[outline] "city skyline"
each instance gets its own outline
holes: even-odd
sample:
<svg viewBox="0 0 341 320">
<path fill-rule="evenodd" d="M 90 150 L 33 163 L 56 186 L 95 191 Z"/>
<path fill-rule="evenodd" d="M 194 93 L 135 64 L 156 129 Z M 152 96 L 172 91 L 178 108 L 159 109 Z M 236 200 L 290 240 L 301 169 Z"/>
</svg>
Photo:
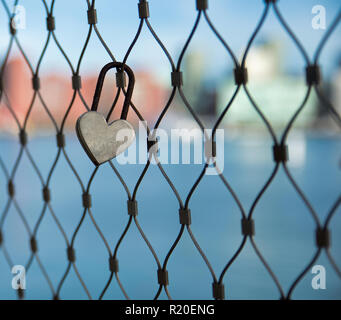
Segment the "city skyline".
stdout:
<svg viewBox="0 0 341 320">
<path fill-rule="evenodd" d="M 251 32 L 256 26 L 261 16 L 264 6 L 263 1 L 221 1 L 209 7 L 208 14 L 217 23 L 216 27 L 239 59 L 245 50 Z M 172 57 L 176 61 L 196 19 L 195 0 L 176 3 L 150 1 L 150 22 Z M 98 21 L 97 26 L 103 38 L 118 61 L 122 60 L 138 29 L 137 16 L 137 1 L 122 2 L 119 13 L 115 8 L 115 4 L 102 1 L 96 1 Z M 68 11 L 64 10 L 63 1 L 56 2 L 53 15 L 57 16 L 55 34 L 69 57 L 72 64 L 76 65 L 89 29 L 86 17 L 87 1 L 77 0 L 68 3 Z M 289 26 L 293 27 L 297 36 L 307 51 L 311 53 L 315 51 L 326 30 L 316 30 L 312 28 L 312 20 L 314 16 L 312 9 L 317 3 L 313 0 L 300 1 L 288 0 L 283 3 L 279 1 L 278 5 L 285 16 Z M 200 49 L 203 54 L 208 78 L 212 80 L 233 67 L 231 58 L 210 29 L 203 16 L 195 36 L 192 40 L 189 49 L 194 50 Z M 17 36 L 33 65 L 35 65 L 46 40 L 47 35 L 44 6 L 38 1 L 29 3 L 23 0 L 19 3 L 26 9 L 26 28 L 18 30 Z M 170 66 L 157 43 L 152 37 L 146 25 L 143 26 L 140 37 L 128 59 L 128 64 L 136 68 L 149 69 L 166 84 L 169 84 L 168 77 Z M 285 50 L 284 65 L 287 71 L 299 73 L 304 65 L 302 57 L 271 10 L 256 40 L 267 39 L 276 39 L 282 43 Z M 98 38 L 94 35 L 88 45 L 81 67 L 81 71 L 96 72 L 103 65 L 111 60 L 107 52 L 102 47 Z M 329 76 L 340 58 L 341 48 L 339 41 L 341 30 L 339 25 L 330 39 L 321 57 L 321 62 L 324 66 L 323 72 Z M 69 66 L 52 40 L 42 61 L 40 73 L 49 73 L 52 69 L 70 72 Z M 330 26 L 339 9 L 337 0 L 322 0 L 318 3 L 326 8 L 326 28 Z M 9 40 L 7 33 L 6 14 L 3 9 L 0 13 L 0 30 L 4 36 L 0 40 L 0 50 L 4 53 Z M 167 12 L 167 18 L 163 19 L 163 12 Z M 14 44 L 14 52 L 18 50 Z"/>
<path fill-rule="evenodd" d="M 202 17 L 195 35 L 184 57 L 181 67 L 184 74 L 184 92 L 197 112 L 210 115 L 217 115 L 224 107 L 229 90 L 225 85 L 226 81 L 232 83 L 233 61 Z M 169 63 L 145 24 L 139 38 L 127 62 L 134 70 L 137 76 L 136 86 L 133 99 L 147 121 L 153 123 L 159 115 L 167 100 L 171 87 Z M 241 56 L 249 38 L 250 32 L 257 24 L 264 7 L 263 2 L 248 2 L 248 8 L 243 7 L 246 1 L 242 0 L 237 3 L 219 1 L 208 10 L 208 14 L 221 24 L 215 26 L 231 47 L 237 58 Z M 157 31 L 175 63 L 196 17 L 194 1 L 179 2 L 175 5 L 150 1 L 150 22 Z M 38 71 L 41 79 L 41 94 L 57 118 L 65 112 L 72 98 L 71 78 L 72 74 L 71 70 L 54 41 L 50 41 Z M 121 60 L 136 32 L 137 1 L 122 4 L 120 16 L 112 4 L 97 1 L 96 6 L 98 17 L 98 29 L 117 59 Z M 89 28 L 85 15 L 87 8 L 86 1 L 74 1 L 69 4 L 67 12 L 59 12 L 63 7 L 56 1 L 53 14 L 57 17 L 55 34 L 75 68 Z M 270 11 L 267 20 L 252 46 L 250 53 L 268 42 L 281 44 L 281 56 L 277 57 L 277 64 L 284 76 L 300 85 L 304 76 L 305 64 L 298 50 Z M 24 0 L 19 3 L 25 10 L 26 27 L 17 31 L 17 36 L 34 70 L 47 34 L 44 7 L 39 2 L 28 2 Z M 293 0 L 288 0 L 285 6 L 278 2 L 290 26 L 295 25 L 297 35 L 308 52 L 314 52 L 325 30 L 314 30 L 310 24 L 313 17 L 311 9 L 316 3 L 310 0 L 296 4 Z M 22 122 L 33 95 L 31 80 L 28 67 L 14 42 L 6 69 L 10 73 L 11 63 L 21 60 L 20 68 L 8 76 L 10 91 L 8 96 L 14 96 L 14 106 Z M 82 79 L 82 87 L 81 92 L 87 104 L 91 104 L 92 97 L 99 70 L 110 58 L 95 34 L 93 34 L 81 62 L 79 72 Z M 324 83 L 330 83 L 333 90 L 338 87 L 337 67 L 341 54 L 341 46 L 337 40 L 340 33 L 340 26 L 330 38 L 321 58 Z M 52 123 L 38 98 L 37 98 L 28 123 L 41 127 L 51 127 Z M 80 114 L 85 111 L 84 104 L 77 95 L 66 123 L 68 129 Z M 337 1 L 324 1 L 320 2 L 326 9 L 328 27 L 337 11 Z M 108 110 L 114 97 L 114 91 L 107 81 L 103 96 L 103 106 Z M 11 127 L 8 131 L 12 131 L 16 124 L 7 109 L 1 121 L 3 128 Z M 117 117 L 123 101 L 122 95 L 112 116 Z M 251 53 L 245 63 L 250 70 L 254 69 Z M 0 41 L 0 48 L 5 52 L 7 40 L 5 35 Z M 180 109 L 175 104 L 168 113 L 176 116 Z M 331 98 L 339 105 L 338 96 L 334 93 Z M 164 10 L 168 12 L 167 19 L 160 19 Z M 186 119 L 186 112 L 178 113 L 179 118 Z M 112 27 L 118 22 L 121 30 Z M 48 98 L 57 95 L 60 101 Z M 168 22 L 180 20 L 179 24 Z M 0 29 L 9 27 L 0 24 Z M 261 58 L 257 63 L 262 68 Z M 265 58 L 271 60 L 271 55 Z M 231 10 L 236 14 L 230 15 Z"/>
<path fill-rule="evenodd" d="M 4 96 L 5 102 L 0 103 L 2 114 L 0 121 L 0 125 L 2 131 L 17 132 L 17 126 L 13 117 L 6 104 L 12 108 L 21 124 L 23 124 L 28 109 L 31 103 L 34 93 L 32 86 L 32 80 L 29 71 L 25 66 L 25 62 L 23 58 L 19 56 L 10 60 L 6 67 L 4 77 Z M 74 91 L 71 86 L 72 80 L 63 73 L 53 73 L 44 75 L 40 80 L 41 84 L 41 88 L 39 92 L 45 104 L 55 119 L 59 126 L 67 109 L 71 102 Z M 155 114 L 161 112 L 162 106 L 162 101 L 166 99 L 166 91 L 156 80 L 150 73 L 145 70 L 135 70 L 136 83 L 134 93 L 134 102 L 141 107 L 141 112 L 147 121 L 151 121 L 155 120 Z M 49 129 L 53 128 L 53 124 L 37 94 L 32 109 L 28 122 L 28 130 L 33 130 L 37 127 L 41 129 Z M 105 81 L 100 103 L 101 106 L 99 111 L 105 114 L 108 112 L 113 102 L 116 90 L 115 81 L 112 76 Z M 91 107 L 92 100 L 97 80 L 98 74 L 89 74 L 82 75 L 82 87 L 80 90 L 82 96 L 88 107 Z M 78 93 L 77 93 L 66 122 L 66 128 L 70 129 L 74 128 L 74 124 L 79 115 L 85 112 L 86 108 Z M 121 109 L 123 104 L 123 95 L 121 94 L 111 118 L 114 119 L 120 116 Z M 131 121 L 137 123 L 137 117 L 133 115 L 133 111 L 130 111 L 131 115 Z M 58 96 L 58 102 L 54 99 Z"/>
</svg>

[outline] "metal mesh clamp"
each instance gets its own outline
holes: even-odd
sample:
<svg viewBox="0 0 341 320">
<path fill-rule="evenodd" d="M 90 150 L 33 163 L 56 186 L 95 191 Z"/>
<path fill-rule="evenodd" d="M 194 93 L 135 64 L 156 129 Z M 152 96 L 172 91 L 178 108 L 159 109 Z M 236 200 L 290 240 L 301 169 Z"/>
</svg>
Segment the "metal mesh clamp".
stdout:
<svg viewBox="0 0 341 320">
<path fill-rule="evenodd" d="M 159 268 L 157 272 L 158 278 L 158 284 L 165 286 L 167 286 L 169 283 L 168 275 L 168 271 L 166 270 L 160 269 Z"/>
<path fill-rule="evenodd" d="M 46 17 L 46 22 L 47 30 L 50 31 L 54 31 L 55 29 L 55 20 L 54 16 L 50 15 L 48 15 L 47 19 Z"/>
<path fill-rule="evenodd" d="M 23 289 L 19 287 L 17 290 L 17 293 L 18 297 L 20 300 L 24 298 L 24 290 Z"/>
<path fill-rule="evenodd" d="M 110 257 L 109 260 L 109 270 L 114 273 L 116 273 L 120 270 L 119 269 L 118 259 L 116 259 L 112 257 Z"/>
<path fill-rule="evenodd" d="M 289 157 L 288 156 L 288 146 L 286 145 L 274 145 L 273 148 L 273 157 L 274 161 L 278 163 L 280 162 L 284 162 L 288 161 Z"/>
<path fill-rule="evenodd" d="M 254 236 L 255 234 L 255 229 L 254 220 L 252 219 L 243 218 L 241 221 L 242 234 L 245 236 Z"/>
<path fill-rule="evenodd" d="M 30 239 L 30 246 L 32 253 L 36 253 L 38 250 L 38 248 L 36 240 L 34 236 L 33 235 Z"/>
<path fill-rule="evenodd" d="M 319 84 L 321 79 L 321 75 L 319 66 L 314 64 L 315 65 L 310 65 L 306 67 L 306 81 L 308 85 L 310 85 Z"/>
<path fill-rule="evenodd" d="M 38 91 L 40 88 L 40 77 L 39 79 L 38 75 L 34 75 L 32 79 L 32 84 L 33 90 Z"/>
<path fill-rule="evenodd" d="M 138 212 L 138 205 L 136 200 L 127 200 L 128 214 L 132 216 L 137 216 Z"/>
<path fill-rule="evenodd" d="M 223 284 L 221 283 L 213 282 L 212 286 L 213 292 L 213 298 L 217 300 L 224 300 L 225 298 L 225 289 Z"/>
<path fill-rule="evenodd" d="M 80 75 L 76 74 L 75 73 L 72 77 L 72 86 L 73 90 L 77 90 L 81 89 L 82 85 L 81 84 L 81 79 Z"/>
<path fill-rule="evenodd" d="M 152 151 L 153 153 L 157 153 L 158 151 L 158 140 L 157 136 L 156 138 L 150 137 L 152 138 L 147 138 L 147 150 L 148 152 Z"/>
<path fill-rule="evenodd" d="M 330 244 L 330 233 L 328 229 L 322 228 L 317 228 L 316 231 L 316 244 L 318 248 L 329 248 Z"/>
<path fill-rule="evenodd" d="M 238 67 L 234 69 L 234 73 L 235 83 L 236 85 L 240 85 L 244 84 L 245 85 L 248 81 L 248 75 L 247 68 L 242 67 Z"/>
<path fill-rule="evenodd" d="M 88 24 L 89 23 L 91 25 L 97 24 L 97 14 L 96 9 L 92 8 L 87 11 Z"/>
<path fill-rule="evenodd" d="M 27 134 L 25 130 L 21 129 L 19 133 L 19 140 L 21 145 L 24 146 L 27 144 Z"/>
<path fill-rule="evenodd" d="M 13 37 L 15 35 L 17 30 L 16 31 L 15 25 L 14 18 L 11 18 L 9 23 L 9 27 L 10 33 Z"/>
<path fill-rule="evenodd" d="M 58 132 L 56 136 L 57 143 L 57 147 L 60 148 L 64 148 L 65 146 L 65 137 L 63 133 L 62 132 Z"/>
<path fill-rule="evenodd" d="M 190 225 L 191 223 L 191 210 L 187 208 L 180 208 L 179 211 L 179 216 L 180 224 L 183 225 Z"/>
<path fill-rule="evenodd" d="M 8 190 L 8 194 L 11 198 L 14 197 L 15 193 L 15 188 L 14 184 L 12 180 L 9 180 L 8 183 L 8 187 L 7 185 Z"/>
<path fill-rule="evenodd" d="M 210 139 L 206 141 L 205 142 L 205 157 L 208 159 L 215 158 L 216 156 L 216 141 Z"/>
<path fill-rule="evenodd" d="M 68 247 L 67 250 L 67 258 L 69 262 L 75 262 L 76 258 L 75 255 L 75 251 L 73 247 Z"/>
<path fill-rule="evenodd" d="M 43 200 L 46 202 L 50 202 L 51 198 L 50 189 L 46 186 L 45 186 L 42 191 L 43 195 Z"/>
<path fill-rule="evenodd" d="M 82 201 L 83 207 L 87 209 L 91 208 L 92 203 L 91 199 L 91 195 L 89 194 L 90 193 L 84 192 L 82 196 Z"/>
<path fill-rule="evenodd" d="M 126 77 L 124 71 L 120 71 L 116 72 L 116 84 L 117 88 L 125 88 L 126 86 Z"/>
<path fill-rule="evenodd" d="M 139 1 L 138 6 L 139 18 L 142 19 L 148 18 L 150 15 L 149 8 L 149 4 L 148 2 L 144 0 L 140 0 L 140 3 Z"/>
<path fill-rule="evenodd" d="M 171 83 L 173 87 L 181 87 L 183 84 L 183 75 L 181 71 L 175 71 L 171 72 Z"/>
<path fill-rule="evenodd" d="M 208 0 L 196 0 L 196 9 L 199 10 L 204 10 L 208 9 Z"/>
</svg>

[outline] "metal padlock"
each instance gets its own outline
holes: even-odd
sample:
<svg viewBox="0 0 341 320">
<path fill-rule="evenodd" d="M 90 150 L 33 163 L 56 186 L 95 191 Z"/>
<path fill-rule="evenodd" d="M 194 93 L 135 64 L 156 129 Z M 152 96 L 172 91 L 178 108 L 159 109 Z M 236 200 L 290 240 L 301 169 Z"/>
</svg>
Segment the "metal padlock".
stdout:
<svg viewBox="0 0 341 320">
<path fill-rule="evenodd" d="M 135 138 L 135 132 L 133 126 L 127 120 L 126 121 L 134 87 L 135 79 L 133 71 L 125 64 L 117 62 L 112 62 L 103 67 L 99 75 L 93 100 L 91 111 L 85 113 L 78 118 L 76 125 L 76 132 L 79 140 L 83 148 L 90 159 L 96 166 L 98 166 L 114 158 L 118 155 L 126 150 L 133 142 Z M 105 77 L 108 70 L 113 68 L 116 68 L 123 72 L 124 71 L 128 74 L 129 80 L 127 91 L 120 119 L 115 120 L 108 124 L 103 115 L 97 112 L 98 105 Z"/>
</svg>

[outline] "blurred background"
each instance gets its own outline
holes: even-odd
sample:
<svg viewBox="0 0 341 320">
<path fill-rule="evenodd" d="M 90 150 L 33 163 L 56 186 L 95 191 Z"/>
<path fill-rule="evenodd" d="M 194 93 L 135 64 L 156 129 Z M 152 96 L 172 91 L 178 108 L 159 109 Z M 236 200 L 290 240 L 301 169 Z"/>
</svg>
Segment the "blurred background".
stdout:
<svg viewBox="0 0 341 320">
<path fill-rule="evenodd" d="M 250 51 L 246 63 L 249 73 L 249 91 L 279 136 L 298 108 L 306 93 L 305 61 L 271 10 Z M 286 291 L 315 253 L 314 220 L 281 168 L 275 179 L 255 209 L 256 236 L 255 241 Z M 340 193 L 341 146 L 340 129 L 312 91 L 308 100 L 289 134 L 289 169 L 323 222 Z M 224 175 L 238 195 L 247 211 L 273 170 L 271 138 L 262 120 L 253 108 L 244 91 L 240 91 L 220 126 L 225 132 L 224 157 Z M 233 61 L 203 18 L 184 56 L 181 69 L 184 75 L 184 93 L 196 112 L 210 129 L 234 93 Z M 218 276 L 241 242 L 240 211 L 218 176 L 205 176 L 190 201 L 194 233 Z M 44 205 L 41 195 L 42 184 L 29 156 L 32 156 L 45 182 L 56 158 L 55 127 L 39 99 L 35 99 L 27 124 L 29 154 L 23 153 L 15 172 L 16 200 L 32 231 L 42 213 Z M 72 70 L 53 39 L 51 38 L 39 68 L 42 98 L 59 126 L 71 102 L 72 106 L 65 123 L 66 153 L 86 186 L 94 167 L 80 147 L 74 132 L 75 121 L 86 110 L 79 94 L 74 101 L 71 83 Z M 171 65 L 145 24 L 127 62 L 134 70 L 137 81 L 132 100 L 152 129 L 171 93 L 170 73 Z M 4 70 L 2 83 L 7 95 L 0 102 L 0 156 L 4 167 L 11 173 L 20 152 L 17 124 L 8 107 L 12 107 L 20 123 L 24 122 L 34 94 L 31 83 L 32 73 L 18 47 L 14 42 Z M 177 200 L 157 167 L 151 165 L 137 193 L 140 224 L 162 263 L 179 231 Z M 174 299 L 210 299 L 212 279 L 205 264 L 186 231 L 169 261 L 169 291 Z M 91 188 L 94 217 L 113 250 L 129 218 L 126 212 L 126 193 L 109 165 L 104 165 L 98 170 Z M 209 2 L 208 16 L 239 60 L 264 10 L 264 1 L 229 1 L 218 0 Z M 152 299 L 158 288 L 155 261 L 134 225 L 122 243 L 118 255 L 122 283 L 131 298 Z M 248 242 L 244 249 L 224 278 L 227 299 L 277 299 L 280 293 Z M 176 63 L 196 18 L 195 1 L 150 1 L 150 23 Z M 116 59 L 122 61 L 138 29 L 137 1 L 102 1 L 96 1 L 99 31 Z M 108 253 L 90 218 L 86 216 L 74 243 L 78 269 L 94 298 L 98 297 L 110 275 L 107 264 Z M 82 215 L 81 187 L 63 153 L 59 158 L 50 180 L 51 204 L 68 238 L 72 236 Z M 75 70 L 89 30 L 86 13 L 88 8 L 85 0 L 57 0 L 54 7 L 56 23 L 55 35 Z M 312 28 L 312 8 L 316 5 L 325 6 L 327 30 L 341 8 L 338 0 L 301 1 L 287 0 L 278 2 L 278 7 L 311 58 L 326 31 Z M 7 210 L 7 176 L 0 170 L 0 210 L 4 242 L 13 263 L 27 265 L 30 255 L 28 234 L 14 204 Z M 40 258 L 56 289 L 67 267 L 65 242 L 49 210 L 43 214 L 37 235 Z M 31 65 L 35 70 L 47 38 L 45 7 L 41 1 L 22 0 L 18 3 L 25 9 L 26 28 L 17 31 L 17 37 Z M 341 27 L 340 22 L 323 49 L 320 61 L 323 77 L 322 90 L 340 115 L 341 109 Z M 86 103 L 90 106 L 99 71 L 111 58 L 93 31 L 81 62 L 82 94 Z M 308 272 L 293 294 L 296 299 L 341 299 L 341 282 L 323 253 L 316 263 L 325 266 L 327 273 L 327 290 L 313 290 L 311 286 L 312 274 Z M 165 164 L 165 169 L 184 200 L 204 165 Z M 199 128 L 177 94 L 160 125 L 167 130 L 178 128 Z M 51 299 L 51 291 L 35 259 L 27 272 L 27 289 L 24 295 L 29 299 Z M 0 299 L 11 299 L 17 296 L 11 285 L 12 273 L 0 249 Z M 72 268 L 60 291 L 60 298 L 79 299 L 87 298 Z M 340 242 L 341 208 L 337 209 L 330 225 L 332 240 L 331 252 L 336 262 L 341 265 Z M 115 159 L 114 163 L 132 191 L 143 169 L 143 164 L 119 165 Z M 6 10 L 2 4 L 0 8 L 0 59 L 3 64 L 10 39 Z M 116 93 L 114 71 L 106 79 L 99 110 L 107 114 Z M 105 296 L 108 300 L 125 298 L 114 279 Z M 121 97 L 111 119 L 120 115 L 123 100 Z M 137 118 L 131 111 L 129 119 L 137 125 Z M 8 8 L 12 8 L 15 1 L 7 1 Z M 132 145 L 139 153 L 141 146 Z"/>
</svg>

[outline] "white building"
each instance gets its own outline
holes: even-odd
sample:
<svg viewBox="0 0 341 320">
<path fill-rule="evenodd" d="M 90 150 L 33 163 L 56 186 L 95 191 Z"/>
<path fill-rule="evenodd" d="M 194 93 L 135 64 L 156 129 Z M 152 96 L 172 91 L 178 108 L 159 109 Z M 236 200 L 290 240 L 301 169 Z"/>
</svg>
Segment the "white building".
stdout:
<svg viewBox="0 0 341 320">
<path fill-rule="evenodd" d="M 250 51 L 247 58 L 246 64 L 249 79 L 247 88 L 261 110 L 274 127 L 284 127 L 290 120 L 300 105 L 304 98 L 307 90 L 305 79 L 305 71 L 303 67 L 299 76 L 286 74 L 281 70 L 281 51 L 279 45 L 271 42 L 254 47 Z M 242 87 L 233 104 L 224 119 L 224 124 L 235 125 L 249 125 L 253 126 L 262 125 L 262 121 L 260 117 L 256 112 Z M 311 94 L 309 99 L 304 109 L 295 122 L 295 126 L 305 126 L 311 123 L 316 115 L 317 109 L 317 102 L 315 94 Z M 233 78 L 227 79 L 218 92 L 218 107 L 220 112 L 225 108 L 236 87 Z"/>
</svg>

